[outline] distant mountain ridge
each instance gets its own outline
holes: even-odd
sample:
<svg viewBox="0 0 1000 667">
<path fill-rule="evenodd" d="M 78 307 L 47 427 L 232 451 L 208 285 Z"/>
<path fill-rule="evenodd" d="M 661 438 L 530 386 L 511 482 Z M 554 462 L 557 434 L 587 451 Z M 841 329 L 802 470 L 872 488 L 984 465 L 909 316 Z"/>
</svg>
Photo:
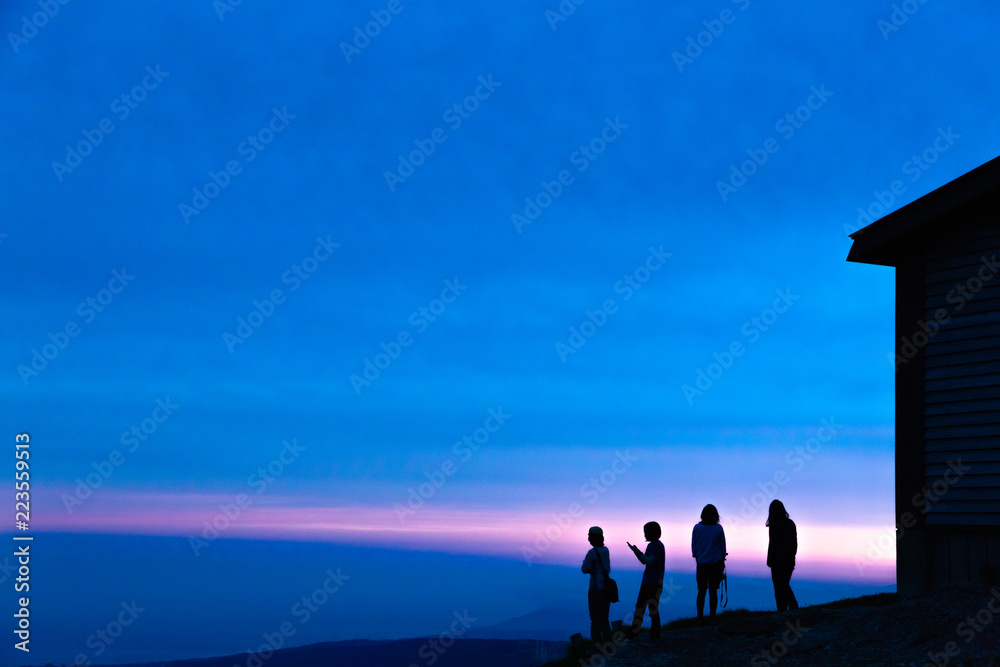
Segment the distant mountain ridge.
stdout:
<svg viewBox="0 0 1000 667">
<path fill-rule="evenodd" d="M 225 656 L 174 661 L 101 665 L 95 667 L 429 667 L 458 667 L 472 665 L 479 667 L 536 667 L 565 656 L 567 646 L 566 641 L 516 640 L 459 638 L 445 646 L 440 636 L 398 640 L 354 640 L 313 644 L 299 647 L 279 649 L 271 653 L 245 653 Z"/>
</svg>

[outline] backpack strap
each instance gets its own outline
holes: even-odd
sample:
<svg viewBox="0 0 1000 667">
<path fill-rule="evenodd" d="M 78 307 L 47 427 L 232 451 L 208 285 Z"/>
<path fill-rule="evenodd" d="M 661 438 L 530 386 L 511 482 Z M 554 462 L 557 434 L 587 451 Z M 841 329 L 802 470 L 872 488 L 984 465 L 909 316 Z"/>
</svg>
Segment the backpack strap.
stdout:
<svg viewBox="0 0 1000 667">
<path fill-rule="evenodd" d="M 604 566 L 601 556 L 600 552 L 597 551 L 597 547 L 594 547 L 593 550 L 601 568 L 607 580 L 610 578 L 607 571 Z"/>
<path fill-rule="evenodd" d="M 721 582 L 721 591 L 720 595 L 721 599 L 721 607 L 725 608 L 728 602 L 728 594 L 727 575 L 725 569 L 725 561 L 723 561 L 723 568 Z"/>
</svg>

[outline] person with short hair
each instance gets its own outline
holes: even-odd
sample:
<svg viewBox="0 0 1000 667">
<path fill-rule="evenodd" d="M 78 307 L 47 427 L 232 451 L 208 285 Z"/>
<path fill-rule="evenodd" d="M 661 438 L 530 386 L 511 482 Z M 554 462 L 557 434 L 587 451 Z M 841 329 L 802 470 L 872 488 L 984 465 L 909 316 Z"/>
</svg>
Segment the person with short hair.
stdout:
<svg viewBox="0 0 1000 667">
<path fill-rule="evenodd" d="M 651 626 L 649 640 L 650 644 L 659 642 L 661 627 L 658 605 L 662 590 L 665 567 L 665 548 L 660 539 L 662 533 L 660 525 L 653 520 L 643 526 L 644 537 L 649 543 L 644 553 L 630 543 L 626 542 L 637 558 L 645 567 L 636 604 L 631 632 L 634 637 L 641 629 L 643 619 L 647 606 L 650 612 Z"/>
<path fill-rule="evenodd" d="M 596 525 L 588 530 L 588 540 L 593 548 L 587 552 L 581 568 L 583 573 L 591 575 L 588 593 L 588 606 L 591 623 L 591 638 L 595 646 L 612 640 L 612 634 L 609 620 L 610 606 L 610 598 L 605 589 L 606 581 L 609 577 L 611 568 L 609 550 L 604 544 L 604 537 L 603 530 Z"/>
<path fill-rule="evenodd" d="M 706 504 L 701 514 L 701 521 L 694 526 L 692 534 L 692 555 L 696 560 L 697 602 L 697 615 L 699 619 L 704 618 L 704 604 L 707 591 L 709 594 L 709 618 L 714 619 L 718 604 L 718 589 L 721 583 L 725 567 L 726 547 L 725 536 L 717 508 L 711 504 Z"/>
</svg>

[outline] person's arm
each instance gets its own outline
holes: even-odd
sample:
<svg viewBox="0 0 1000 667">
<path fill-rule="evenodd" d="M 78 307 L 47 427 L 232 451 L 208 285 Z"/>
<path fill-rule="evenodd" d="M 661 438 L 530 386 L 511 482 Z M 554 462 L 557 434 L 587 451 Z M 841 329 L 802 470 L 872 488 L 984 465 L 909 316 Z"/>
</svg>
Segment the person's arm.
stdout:
<svg viewBox="0 0 1000 667">
<path fill-rule="evenodd" d="M 592 550 L 587 552 L 582 564 L 581 569 L 584 574 L 589 574 L 591 571 L 591 567 L 590 563 Z"/>
<path fill-rule="evenodd" d="M 794 522 L 790 522 L 791 524 L 791 533 L 793 549 L 792 552 L 793 556 L 797 554 L 797 531 Z"/>
<path fill-rule="evenodd" d="M 725 536 L 724 529 L 721 529 L 721 544 L 723 559 L 724 561 L 727 555 L 727 549 Z"/>
<path fill-rule="evenodd" d="M 602 556 L 604 555 L 598 554 L 604 563 L 605 568 L 604 573 L 606 577 L 610 577 L 611 568 L 610 561 L 610 553 L 608 549 L 607 556 Z"/>
<path fill-rule="evenodd" d="M 645 565 L 649 562 L 642 552 L 640 552 L 636 546 L 629 543 L 628 545 L 639 561 L 641 563 Z"/>
<path fill-rule="evenodd" d="M 692 557 L 696 559 L 695 543 L 697 532 L 697 524 L 692 531 L 691 547 Z"/>
</svg>

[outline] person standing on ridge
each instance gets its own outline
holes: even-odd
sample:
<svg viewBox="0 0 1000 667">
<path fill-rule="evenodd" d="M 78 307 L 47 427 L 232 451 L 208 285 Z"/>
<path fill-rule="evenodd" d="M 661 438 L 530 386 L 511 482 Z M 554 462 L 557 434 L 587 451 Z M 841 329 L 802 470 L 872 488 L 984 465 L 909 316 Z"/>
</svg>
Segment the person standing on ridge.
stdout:
<svg viewBox="0 0 1000 667">
<path fill-rule="evenodd" d="M 798 609 L 798 604 L 790 585 L 790 579 L 795 566 L 795 558 L 797 551 L 797 536 L 796 527 L 781 501 L 775 499 L 770 503 L 768 520 L 765 525 L 769 528 L 769 542 L 767 556 L 767 566 L 771 568 L 772 579 L 776 603 L 778 612 Z"/>
<path fill-rule="evenodd" d="M 643 554 L 636 546 L 626 542 L 637 558 L 645 567 L 636 604 L 631 630 L 632 636 L 637 636 L 641 628 L 644 615 L 647 607 L 649 608 L 651 624 L 649 643 L 654 644 L 659 641 L 661 626 L 658 606 L 662 590 L 665 567 L 665 548 L 660 539 L 662 533 L 660 525 L 656 522 L 648 522 L 643 527 L 644 537 L 649 543 Z"/>
<path fill-rule="evenodd" d="M 699 619 L 704 618 L 704 604 L 707 591 L 709 593 L 709 618 L 714 619 L 718 604 L 718 589 L 722 580 L 725 567 L 726 545 L 724 530 L 719 522 L 720 518 L 716 506 L 707 503 L 701 514 L 701 521 L 694 526 L 692 534 L 692 555 L 696 560 L 697 602 L 697 615 Z"/>
<path fill-rule="evenodd" d="M 593 548 L 587 552 L 581 567 L 582 573 L 591 575 L 588 593 L 588 605 L 591 622 L 591 638 L 595 646 L 612 641 L 612 634 L 609 621 L 610 605 L 610 599 L 605 588 L 606 582 L 610 573 L 610 557 L 608 548 L 604 544 L 604 537 L 603 530 L 596 525 L 588 530 L 588 540 Z"/>
</svg>

